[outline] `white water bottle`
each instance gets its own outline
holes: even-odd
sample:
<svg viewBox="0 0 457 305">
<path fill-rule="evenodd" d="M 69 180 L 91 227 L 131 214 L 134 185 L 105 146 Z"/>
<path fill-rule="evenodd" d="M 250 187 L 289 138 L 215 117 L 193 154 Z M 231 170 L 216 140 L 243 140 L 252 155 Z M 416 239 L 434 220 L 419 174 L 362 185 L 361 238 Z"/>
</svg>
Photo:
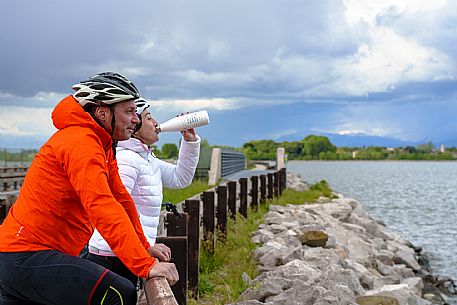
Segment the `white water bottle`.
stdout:
<svg viewBox="0 0 457 305">
<path fill-rule="evenodd" d="M 202 126 L 209 124 L 209 116 L 207 110 L 202 110 L 204 111 L 200 111 L 187 114 L 181 116 L 175 117 L 163 123 L 159 124 L 158 128 L 159 132 L 166 132 L 181 131 L 181 130 L 194 128 Z"/>
</svg>

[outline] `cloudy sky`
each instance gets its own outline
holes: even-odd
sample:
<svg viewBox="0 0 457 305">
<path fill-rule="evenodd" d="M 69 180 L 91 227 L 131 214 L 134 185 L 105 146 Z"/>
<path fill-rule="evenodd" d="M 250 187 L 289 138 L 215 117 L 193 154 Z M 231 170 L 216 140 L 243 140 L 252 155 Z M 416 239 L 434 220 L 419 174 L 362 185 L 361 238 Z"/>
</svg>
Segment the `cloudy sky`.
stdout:
<svg viewBox="0 0 457 305">
<path fill-rule="evenodd" d="M 428 142 L 457 147 L 457 1 L 433 0 L 326 0 L 305 1 L 301 0 L 159 1 L 132 0 L 100 1 L 17 0 L 0 2 L 0 147 L 38 147 L 55 131 L 50 118 L 51 111 L 61 98 L 71 93 L 71 85 L 98 72 L 115 71 L 124 74 L 135 82 L 144 97 L 153 103 L 153 114 L 160 122 L 181 112 L 208 109 L 211 119 L 210 125 L 199 129 L 200 135 L 212 144 L 239 146 L 250 140 L 271 139 L 277 141 L 301 139 L 309 134 L 327 134 L 338 146 L 358 142 L 366 145 L 383 143 L 388 146 Z M 177 142 L 179 135 L 163 133 L 160 143 Z"/>
</svg>

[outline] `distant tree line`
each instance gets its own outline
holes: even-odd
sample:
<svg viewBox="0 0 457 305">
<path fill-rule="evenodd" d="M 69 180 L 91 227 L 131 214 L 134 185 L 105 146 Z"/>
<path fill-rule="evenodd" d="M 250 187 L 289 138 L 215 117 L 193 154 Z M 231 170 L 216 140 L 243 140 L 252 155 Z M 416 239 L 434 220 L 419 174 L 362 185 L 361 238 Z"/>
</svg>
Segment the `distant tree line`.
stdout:
<svg viewBox="0 0 457 305">
<path fill-rule="evenodd" d="M 201 143 L 201 147 L 216 147 L 235 150 L 244 152 L 248 160 L 275 160 L 277 147 L 284 147 L 289 160 L 400 160 L 453 160 L 457 159 L 457 147 L 446 148 L 444 152 L 439 151 L 432 142 L 421 144 L 417 146 L 410 146 L 391 148 L 378 146 L 358 147 L 337 147 L 325 136 L 309 135 L 302 140 L 289 142 L 275 142 L 272 140 L 257 140 L 244 143 L 241 148 L 236 148 L 228 146 L 214 145 L 210 145 L 207 139 L 202 139 Z M 37 152 L 36 150 L 29 150 L 21 149 L 13 150 L 0 148 L 1 157 L 0 161 L 31 161 Z M 156 156 L 161 159 L 174 159 L 178 158 L 179 150 L 177 145 L 173 143 L 164 143 L 160 150 L 157 145 L 153 145 L 153 151 Z"/>
<path fill-rule="evenodd" d="M 279 147 L 284 147 L 289 160 L 386 160 L 452 160 L 457 159 L 457 149 L 454 147 L 448 148 L 443 152 L 438 151 L 432 142 L 418 145 L 417 147 L 411 146 L 392 148 L 376 146 L 362 147 L 336 147 L 326 136 L 310 135 L 300 141 L 286 142 L 275 142 L 271 140 L 263 140 L 251 141 L 243 144 L 242 148 L 244 152 L 249 160 L 274 160 L 276 156 L 276 149 Z"/>
<path fill-rule="evenodd" d="M 0 148 L 0 160 L 1 164 L 0 165 L 3 165 L 8 162 L 15 162 L 15 164 L 26 162 L 31 162 L 35 156 L 37 152 L 37 150 L 33 149 L 18 149 Z"/>
</svg>

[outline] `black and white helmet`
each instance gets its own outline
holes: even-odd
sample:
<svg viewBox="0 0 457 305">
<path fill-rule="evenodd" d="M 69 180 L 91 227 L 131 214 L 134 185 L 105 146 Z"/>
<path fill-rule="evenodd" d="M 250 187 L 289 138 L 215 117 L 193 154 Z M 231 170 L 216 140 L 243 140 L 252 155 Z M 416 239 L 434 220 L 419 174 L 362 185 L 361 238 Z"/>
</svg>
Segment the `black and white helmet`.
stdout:
<svg viewBox="0 0 457 305">
<path fill-rule="evenodd" d="M 150 107 L 150 105 L 145 99 L 141 98 L 135 100 L 136 108 L 136 112 L 139 117 L 141 116 L 142 112 L 146 109 Z"/>
<path fill-rule="evenodd" d="M 143 111 L 150 107 L 150 105 L 145 99 L 141 98 L 140 98 L 136 100 L 135 99 L 136 109 L 136 113 L 139 119 L 139 124 L 138 122 L 136 126 L 134 132 L 138 131 L 141 128 L 142 124 L 142 120 L 141 115 Z"/>
<path fill-rule="evenodd" d="M 111 72 L 104 72 L 93 76 L 86 80 L 72 86 L 73 90 L 77 91 L 73 95 L 78 102 L 83 107 L 88 104 L 101 105 L 110 105 L 129 100 L 140 98 L 140 95 L 135 85 L 127 78 L 117 73 Z"/>
</svg>

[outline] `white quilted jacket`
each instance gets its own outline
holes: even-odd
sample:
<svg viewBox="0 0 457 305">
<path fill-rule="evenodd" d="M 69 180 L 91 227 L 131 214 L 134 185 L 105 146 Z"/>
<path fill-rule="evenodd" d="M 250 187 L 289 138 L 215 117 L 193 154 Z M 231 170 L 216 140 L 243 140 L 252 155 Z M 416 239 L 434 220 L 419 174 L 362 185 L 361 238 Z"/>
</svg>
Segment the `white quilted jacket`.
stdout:
<svg viewBox="0 0 457 305">
<path fill-rule="evenodd" d="M 135 203 L 144 232 L 151 246 L 154 245 L 157 233 L 157 229 L 163 196 L 162 187 L 175 189 L 187 187 L 192 182 L 199 158 L 200 146 L 201 139 L 197 136 L 197 141 L 193 142 L 188 142 L 183 139 L 181 143 L 177 165 L 170 164 L 155 157 L 150 149 L 138 139 L 132 138 L 128 140 L 118 142 L 117 152 L 116 156 L 119 168 L 119 174 L 126 188 L 131 195 Z M 115 256 L 109 246 L 96 229 L 90 240 L 89 245 L 102 251 L 99 254 Z"/>
</svg>

